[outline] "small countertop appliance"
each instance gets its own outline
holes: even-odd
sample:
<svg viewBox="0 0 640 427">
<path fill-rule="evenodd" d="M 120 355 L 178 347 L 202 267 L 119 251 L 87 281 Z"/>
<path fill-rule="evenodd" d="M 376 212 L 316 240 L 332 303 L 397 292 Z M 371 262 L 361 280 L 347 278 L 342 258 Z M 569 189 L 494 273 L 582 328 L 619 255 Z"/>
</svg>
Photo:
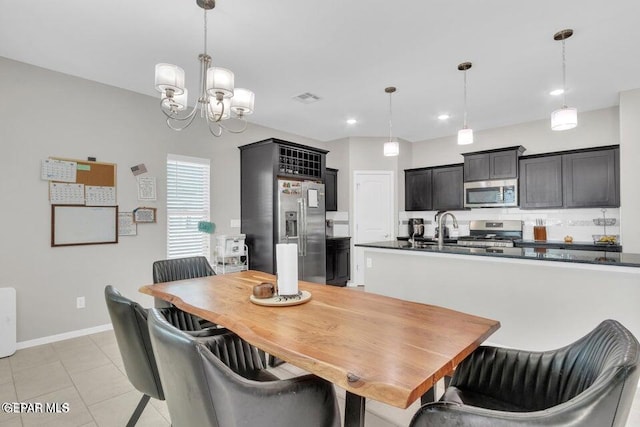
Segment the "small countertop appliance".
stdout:
<svg viewBox="0 0 640 427">
<path fill-rule="evenodd" d="M 408 233 L 409 237 L 424 237 L 424 218 L 410 218 L 408 221 Z"/>
</svg>

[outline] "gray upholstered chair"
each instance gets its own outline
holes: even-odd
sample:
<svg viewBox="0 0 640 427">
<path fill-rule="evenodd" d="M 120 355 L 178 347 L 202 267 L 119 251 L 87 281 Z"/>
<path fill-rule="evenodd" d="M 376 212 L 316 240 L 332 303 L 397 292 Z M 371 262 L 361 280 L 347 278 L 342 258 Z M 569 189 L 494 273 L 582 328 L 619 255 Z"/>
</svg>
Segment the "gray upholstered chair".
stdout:
<svg viewBox="0 0 640 427">
<path fill-rule="evenodd" d="M 132 385 L 143 395 L 127 426 L 135 425 L 151 397 L 160 400 L 165 400 L 148 332 L 147 321 L 147 310 L 135 302 L 125 297 L 115 288 L 109 285 L 105 287 L 105 299 L 118 345 L 124 364 L 127 376 Z M 192 330 L 187 326 L 185 333 L 195 337 L 211 336 L 217 334 L 232 334 L 225 329 Z M 172 323 L 175 319 L 173 308 L 161 308 L 158 312 L 176 327 L 180 329 L 184 326 L 182 322 Z"/>
<path fill-rule="evenodd" d="M 202 256 L 187 257 L 155 261 L 152 266 L 154 283 L 168 282 L 182 280 L 211 276 L 216 274 L 206 258 Z M 171 316 L 170 323 L 182 330 L 188 330 L 193 331 L 195 336 L 204 336 L 208 335 L 208 329 L 219 327 L 213 323 L 199 317 L 183 311 L 175 307 L 171 307 L 171 311 L 165 311 L 164 316 Z"/>
<path fill-rule="evenodd" d="M 481 427 L 486 426 L 496 427 L 515 426 L 625 427 L 638 382 L 640 349 L 638 342 L 631 333 L 615 320 L 606 320 L 591 332 L 572 344 L 557 350 L 544 352 L 533 352 L 491 347 L 480 347 L 457 367 L 450 385 L 439 402 L 423 405 L 414 416 L 411 422 L 411 427 L 442 426 L 448 425 Z"/>
<path fill-rule="evenodd" d="M 176 427 L 203 426 L 217 427 L 262 426 L 296 427 L 301 426 L 340 426 L 339 411 L 333 386 L 326 381 L 312 375 L 308 375 L 287 380 L 279 380 L 263 370 L 262 360 L 255 353 L 251 356 L 240 350 L 245 342 L 230 335 L 212 337 L 205 340 L 198 340 L 172 327 L 157 310 L 150 310 L 148 321 L 151 339 L 158 363 L 159 372 L 164 384 L 172 425 Z"/>
<path fill-rule="evenodd" d="M 106 303 L 127 376 L 132 385 L 143 394 L 141 399 L 129 421 L 127 427 L 134 426 L 138 420 L 151 397 L 164 401 L 164 394 L 150 340 L 147 325 L 147 311 L 138 304 L 124 297 L 113 286 L 106 286 L 105 291 L 105 297 Z"/>
<path fill-rule="evenodd" d="M 215 275 L 215 273 L 205 256 L 194 256 L 192 257 L 178 258 L 155 261 L 153 264 L 153 279 L 154 283 L 166 282 L 204 277 Z"/>
</svg>

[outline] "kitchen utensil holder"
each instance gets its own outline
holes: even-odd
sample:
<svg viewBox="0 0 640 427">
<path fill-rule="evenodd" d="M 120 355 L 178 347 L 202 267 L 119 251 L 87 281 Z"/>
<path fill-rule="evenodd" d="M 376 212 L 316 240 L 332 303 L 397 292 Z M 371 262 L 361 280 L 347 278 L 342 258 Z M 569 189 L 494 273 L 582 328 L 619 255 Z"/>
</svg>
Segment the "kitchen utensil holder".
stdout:
<svg viewBox="0 0 640 427">
<path fill-rule="evenodd" d="M 546 241 L 547 239 L 547 233 L 546 226 L 537 225 L 533 227 L 533 233 L 535 242 L 536 241 Z"/>
</svg>

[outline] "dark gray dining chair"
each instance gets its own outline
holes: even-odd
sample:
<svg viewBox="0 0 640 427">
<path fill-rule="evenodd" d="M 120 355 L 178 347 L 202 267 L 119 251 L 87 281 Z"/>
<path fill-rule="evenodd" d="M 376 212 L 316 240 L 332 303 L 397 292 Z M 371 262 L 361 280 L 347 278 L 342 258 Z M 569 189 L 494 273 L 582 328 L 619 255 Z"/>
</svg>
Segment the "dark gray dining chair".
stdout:
<svg viewBox="0 0 640 427">
<path fill-rule="evenodd" d="M 164 400 L 164 394 L 149 336 L 147 324 L 147 311 L 138 304 L 123 296 L 111 285 L 105 287 L 105 297 L 106 303 L 127 376 L 132 385 L 143 395 L 134 412 L 127 423 L 127 427 L 135 426 L 151 397 L 160 400 Z"/>
<path fill-rule="evenodd" d="M 292 427 L 306 426 L 340 427 L 339 411 L 333 385 L 313 375 L 308 375 L 286 380 L 279 380 L 264 369 L 261 358 L 239 350 L 245 343 L 237 337 L 227 335 L 198 340 L 176 329 L 156 310 L 150 310 L 148 322 L 151 339 L 158 363 L 159 373 L 165 387 L 167 403 L 173 427 L 202 426 L 216 427 L 265 426 Z"/>
<path fill-rule="evenodd" d="M 135 302 L 123 296 L 115 287 L 108 285 L 105 289 L 105 297 L 106 303 L 127 376 L 132 385 L 143 394 L 142 398 L 126 426 L 135 425 L 151 397 L 160 400 L 165 400 L 148 332 L 147 321 L 147 310 Z M 191 330 L 188 326 L 183 332 L 195 337 L 205 337 L 223 333 L 232 334 L 225 329 Z M 173 308 L 163 308 L 158 311 L 165 319 L 176 327 L 181 328 L 185 326 L 182 322 L 174 323 Z"/>
<path fill-rule="evenodd" d="M 194 256 L 190 257 L 160 260 L 153 263 L 153 279 L 154 283 L 169 282 L 173 281 L 190 279 L 211 276 L 216 274 L 214 270 L 204 256 Z"/>
<path fill-rule="evenodd" d="M 153 282 L 158 283 L 176 281 L 211 276 L 216 274 L 214 270 L 204 256 L 194 256 L 190 257 L 178 258 L 155 261 L 152 266 L 153 274 Z M 181 330 L 203 331 L 201 335 L 207 335 L 207 330 L 219 327 L 213 323 L 199 317 L 183 311 L 173 306 L 172 310 L 168 315 L 172 316 L 172 325 L 178 325 Z"/>
<path fill-rule="evenodd" d="M 570 345 L 553 351 L 537 352 L 491 347 L 480 347 L 457 367 L 450 384 L 439 402 L 423 405 L 414 416 L 410 425 L 414 427 L 423 427 L 453 425 L 463 427 L 549 426 L 586 427 L 625 427 L 636 389 L 640 373 L 639 368 L 640 347 L 634 336 L 616 320 L 606 320 L 588 334 Z"/>
</svg>

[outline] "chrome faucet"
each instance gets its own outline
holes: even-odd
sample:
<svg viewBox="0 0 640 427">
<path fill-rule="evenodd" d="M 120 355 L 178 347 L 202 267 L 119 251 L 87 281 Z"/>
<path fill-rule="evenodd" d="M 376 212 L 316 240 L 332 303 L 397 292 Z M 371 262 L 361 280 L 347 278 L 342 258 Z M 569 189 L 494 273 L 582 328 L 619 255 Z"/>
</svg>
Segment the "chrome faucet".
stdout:
<svg viewBox="0 0 640 427">
<path fill-rule="evenodd" d="M 438 245 L 438 249 L 442 249 L 444 244 L 444 228 L 446 225 L 446 216 L 451 216 L 454 228 L 458 230 L 458 225 L 456 217 L 450 212 L 443 212 L 438 214 L 438 232 L 439 230 L 437 243 Z"/>
</svg>

